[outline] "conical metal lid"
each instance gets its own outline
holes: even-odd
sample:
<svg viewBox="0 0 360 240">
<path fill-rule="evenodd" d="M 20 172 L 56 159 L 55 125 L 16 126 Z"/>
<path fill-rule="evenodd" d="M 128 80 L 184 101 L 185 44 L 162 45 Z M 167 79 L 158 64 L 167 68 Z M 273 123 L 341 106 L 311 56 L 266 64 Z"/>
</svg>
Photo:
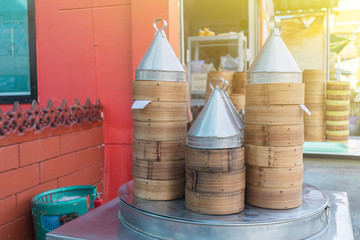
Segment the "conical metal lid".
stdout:
<svg viewBox="0 0 360 240">
<path fill-rule="evenodd" d="M 242 146 L 243 136 L 243 130 L 239 128 L 242 123 L 237 122 L 237 118 L 234 117 L 234 113 L 229 105 L 232 102 L 227 102 L 228 97 L 223 89 L 229 86 L 222 78 L 214 78 L 210 80 L 210 85 L 213 90 L 208 101 L 188 132 L 187 139 L 187 146 L 195 148 L 208 149 L 236 148 Z M 217 79 L 221 80 L 216 82 L 216 87 L 214 88 L 212 82 Z"/>
<path fill-rule="evenodd" d="M 270 35 L 262 48 L 260 52 L 254 61 L 251 65 L 248 71 L 248 84 L 265 83 L 272 83 L 295 82 L 301 83 L 302 81 L 301 75 L 302 75 L 301 71 L 299 67 L 286 46 L 281 37 L 281 33 L 280 18 L 272 17 L 270 20 L 270 26 L 272 30 Z"/>
<path fill-rule="evenodd" d="M 140 63 L 136 70 L 135 80 L 145 80 L 168 81 L 172 81 L 185 82 L 185 71 L 167 39 L 165 32 L 167 26 L 167 22 L 163 19 L 156 19 L 153 24 L 156 31 L 154 38 L 151 44 Z M 163 26 L 160 30 L 157 28 L 157 24 L 159 21 L 163 21 Z"/>
</svg>

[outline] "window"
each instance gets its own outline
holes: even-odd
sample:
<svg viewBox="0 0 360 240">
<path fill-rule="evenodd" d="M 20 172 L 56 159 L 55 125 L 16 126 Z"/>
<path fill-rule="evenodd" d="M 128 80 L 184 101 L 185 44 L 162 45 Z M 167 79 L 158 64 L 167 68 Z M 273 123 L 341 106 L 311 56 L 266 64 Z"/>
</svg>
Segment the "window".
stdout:
<svg viewBox="0 0 360 240">
<path fill-rule="evenodd" d="M 14 101 L 18 101 L 22 103 L 29 103 L 33 100 L 37 100 L 37 83 L 36 60 L 35 25 L 35 15 L 34 0 L 1 0 L 0 3 L 0 103 L 13 103 Z"/>
</svg>

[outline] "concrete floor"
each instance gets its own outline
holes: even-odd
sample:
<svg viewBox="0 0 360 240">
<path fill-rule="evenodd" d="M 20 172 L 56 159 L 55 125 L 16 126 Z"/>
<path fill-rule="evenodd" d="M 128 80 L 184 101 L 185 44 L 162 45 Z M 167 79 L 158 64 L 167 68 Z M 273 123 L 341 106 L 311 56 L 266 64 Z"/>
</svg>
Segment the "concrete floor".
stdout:
<svg viewBox="0 0 360 240">
<path fill-rule="evenodd" d="M 304 182 L 311 184 L 323 190 L 347 192 L 349 201 L 354 237 L 355 240 L 360 240 L 360 156 L 358 160 L 333 159 L 311 158 L 305 158 L 304 163 L 305 167 L 304 172 Z"/>
</svg>

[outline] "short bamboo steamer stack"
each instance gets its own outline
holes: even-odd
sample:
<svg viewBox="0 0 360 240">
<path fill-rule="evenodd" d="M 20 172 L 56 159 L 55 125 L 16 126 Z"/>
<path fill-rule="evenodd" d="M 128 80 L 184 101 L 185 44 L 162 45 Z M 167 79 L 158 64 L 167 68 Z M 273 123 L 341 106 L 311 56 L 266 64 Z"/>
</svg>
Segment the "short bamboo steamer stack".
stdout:
<svg viewBox="0 0 360 240">
<path fill-rule="evenodd" d="M 185 191 L 186 199 L 186 207 L 192 211 L 199 213 L 206 214 L 220 215 L 238 213 L 244 209 L 245 179 L 245 164 L 244 147 L 235 149 L 199 149 L 186 147 L 186 187 Z"/>
<path fill-rule="evenodd" d="M 197 213 L 219 215 L 238 213 L 244 209 L 245 199 L 245 159 L 243 143 L 243 123 L 236 111 L 235 107 L 231 103 L 228 95 L 224 89 L 227 89 L 227 82 L 222 78 L 217 77 L 210 80 L 212 92 L 208 101 L 188 132 L 185 159 L 186 177 L 185 200 L 186 208 Z"/>
<path fill-rule="evenodd" d="M 259 207 L 274 209 L 287 209 L 300 206 L 302 201 L 303 163 L 302 147 L 304 139 L 303 111 L 300 107 L 300 104 L 304 104 L 304 84 L 300 83 L 269 83 L 265 84 L 248 84 L 246 88 L 245 125 L 246 161 L 247 173 L 246 186 L 246 203 Z"/>
<path fill-rule="evenodd" d="M 309 141 L 320 142 L 324 141 L 324 130 L 325 114 L 324 110 L 325 100 L 325 83 L 326 75 L 324 71 L 320 70 L 303 70 L 303 82 L 305 85 L 305 105 L 310 111 L 312 115 L 304 114 L 304 135 L 305 141 Z"/>
<path fill-rule="evenodd" d="M 133 161 L 134 195 L 141 198 L 152 200 L 169 200 L 182 197 L 184 193 L 185 173 L 184 169 L 185 165 L 184 158 L 185 142 L 187 131 L 187 100 L 188 84 L 183 82 L 147 81 L 140 81 L 138 80 L 133 82 L 133 100 L 145 100 L 152 101 L 143 109 L 133 109 L 134 134 L 133 145 Z"/>
<path fill-rule="evenodd" d="M 212 91 L 210 87 L 210 80 L 215 77 L 220 77 L 229 82 L 229 87 L 226 91 L 230 96 L 234 91 L 234 72 L 232 71 L 209 71 L 207 75 L 206 91 L 205 96 L 205 103 L 207 102 Z"/>
<path fill-rule="evenodd" d="M 350 82 L 334 81 L 329 81 L 326 85 L 326 109 L 325 113 L 326 119 L 326 132 L 325 130 L 326 141 L 333 142 L 347 142 L 349 135 L 349 120 L 350 98 Z"/>
</svg>

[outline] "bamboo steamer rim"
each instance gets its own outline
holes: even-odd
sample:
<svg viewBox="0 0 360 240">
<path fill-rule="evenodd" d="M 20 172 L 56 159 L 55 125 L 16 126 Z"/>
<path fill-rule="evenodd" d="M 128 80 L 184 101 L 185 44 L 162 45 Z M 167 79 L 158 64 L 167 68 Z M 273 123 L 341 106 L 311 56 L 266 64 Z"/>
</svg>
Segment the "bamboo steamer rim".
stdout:
<svg viewBox="0 0 360 240">
<path fill-rule="evenodd" d="M 345 111 L 325 111 L 325 115 L 328 116 L 348 116 L 350 112 L 349 110 Z"/>
<path fill-rule="evenodd" d="M 152 101 L 143 109 L 132 109 L 133 120 L 141 122 L 174 122 L 183 121 L 181 122 L 187 121 L 187 106 L 188 106 L 187 102 L 173 102 L 169 101 L 165 102 L 159 101 Z"/>
<path fill-rule="evenodd" d="M 246 85 L 246 106 L 263 105 L 293 105 L 304 104 L 304 83 L 267 83 L 265 84 L 250 84 Z"/>
<path fill-rule="evenodd" d="M 246 166 L 249 167 L 253 166 L 256 167 L 260 167 L 264 168 L 268 167 L 275 168 L 290 168 L 299 166 L 303 165 L 303 145 L 291 146 L 282 146 L 278 147 L 270 146 L 261 146 L 249 144 L 246 144 Z"/>
<path fill-rule="evenodd" d="M 186 143 L 185 139 L 172 141 L 161 141 L 143 140 L 133 139 L 133 158 L 137 160 L 150 161 L 168 162 L 175 161 L 185 161 L 185 151 Z"/>
<path fill-rule="evenodd" d="M 137 140 L 150 141 L 173 141 L 182 140 L 186 139 L 187 131 L 187 121 L 179 122 L 147 122 L 133 121 L 133 138 Z"/>
<path fill-rule="evenodd" d="M 247 172 L 246 170 L 247 180 L 247 186 L 255 186 L 265 188 L 289 188 L 298 187 L 302 186 L 303 182 L 303 170 L 304 168 L 302 163 L 302 165 L 287 167 L 273 167 L 251 166 L 247 166 Z"/>
<path fill-rule="evenodd" d="M 350 90 L 326 90 L 326 94 L 331 95 L 350 95 Z"/>
<path fill-rule="evenodd" d="M 134 180 L 133 185 L 134 186 L 133 190 L 134 196 L 144 199 L 151 200 L 172 200 L 180 198 L 184 196 L 185 178 L 173 180 L 152 180 L 133 177 Z"/>
<path fill-rule="evenodd" d="M 341 106 L 348 105 L 350 104 L 350 100 L 332 100 L 326 99 L 325 104 L 329 106 Z"/>
<path fill-rule="evenodd" d="M 339 136 L 344 136 L 349 135 L 349 130 L 345 131 L 333 131 L 327 130 L 324 132 L 328 135 Z"/>
<path fill-rule="evenodd" d="M 300 106 L 300 104 L 270 105 L 251 105 L 249 106 L 246 101 L 245 108 L 245 124 L 250 124 L 273 125 L 296 124 L 303 124 L 303 111 Z M 279 115 L 280 111 L 282 114 L 281 116 Z"/>
<path fill-rule="evenodd" d="M 341 85 L 346 86 L 350 85 L 350 82 L 340 81 L 327 81 L 326 84 L 331 85 Z"/>
<path fill-rule="evenodd" d="M 340 126 L 343 125 L 349 125 L 349 121 L 333 121 L 327 120 L 324 122 L 328 125 Z"/>
<path fill-rule="evenodd" d="M 325 75 L 325 71 L 321 69 L 305 69 L 303 70 L 303 74 L 306 73 L 304 74 L 311 73 L 320 73 L 324 75 Z"/>
<path fill-rule="evenodd" d="M 245 182 L 246 166 L 242 169 L 228 172 L 211 172 L 199 171 L 186 168 L 186 187 L 191 190 L 195 192 L 208 193 L 212 193 L 216 194 L 221 193 L 228 193 L 242 191 L 245 189 L 245 185 L 246 181 Z"/>
<path fill-rule="evenodd" d="M 189 84 L 186 82 L 179 82 L 159 81 L 137 80 L 132 82 L 132 97 L 134 101 L 139 100 L 145 100 L 167 102 L 167 101 L 178 102 L 188 102 L 188 96 Z"/>
<path fill-rule="evenodd" d="M 245 167 L 245 147 L 226 149 L 202 149 L 192 148 L 187 146 L 185 149 L 185 166 L 190 169 L 199 171 L 216 172 L 228 172 L 232 171 L 239 170 Z"/>
<path fill-rule="evenodd" d="M 275 147 L 287 147 L 301 145 L 304 143 L 304 124 L 289 124 L 277 125 L 255 124 L 247 124 L 245 130 L 245 141 L 246 145 L 270 146 Z"/>
<path fill-rule="evenodd" d="M 347 140 L 342 140 L 344 141 L 339 140 L 339 141 L 334 140 L 330 140 L 326 139 L 325 141 L 327 142 L 338 143 L 346 143 L 349 141 Z"/>
<path fill-rule="evenodd" d="M 132 173 L 133 177 L 152 180 L 170 180 L 183 179 L 185 176 L 185 165 L 184 161 L 162 162 L 137 160 L 133 159 L 132 169 Z"/>
<path fill-rule="evenodd" d="M 301 206 L 302 200 L 302 187 L 286 188 L 264 188 L 248 185 L 246 187 L 246 203 L 253 206 L 270 209 L 289 209 Z"/>
<path fill-rule="evenodd" d="M 206 193 L 194 192 L 187 188 L 185 188 L 185 200 L 186 208 L 194 212 L 205 214 L 219 215 L 234 214 L 240 212 L 244 209 L 245 205 L 245 201 L 244 190 L 239 192 L 227 193 L 220 193 L 216 194 L 212 193 Z"/>
</svg>

